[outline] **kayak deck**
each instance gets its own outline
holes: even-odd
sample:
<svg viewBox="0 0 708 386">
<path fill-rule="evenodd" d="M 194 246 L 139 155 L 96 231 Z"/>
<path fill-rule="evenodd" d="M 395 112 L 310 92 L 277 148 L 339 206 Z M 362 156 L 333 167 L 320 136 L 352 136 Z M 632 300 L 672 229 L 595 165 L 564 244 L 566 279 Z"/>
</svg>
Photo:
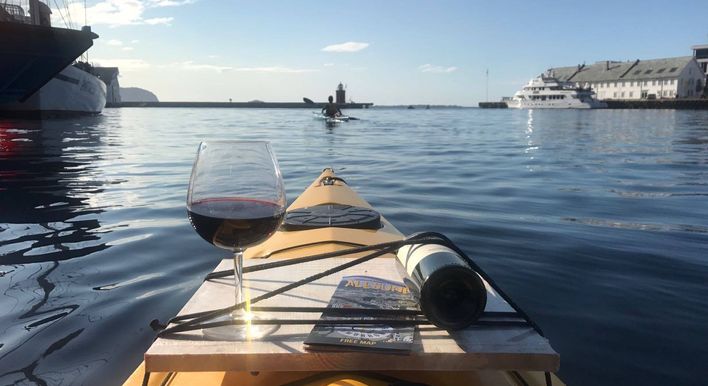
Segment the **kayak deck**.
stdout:
<svg viewBox="0 0 708 386">
<path fill-rule="evenodd" d="M 350 120 L 350 116 L 342 115 L 333 117 L 327 116 L 323 114 L 317 112 L 313 112 L 313 118 L 318 120 L 322 120 L 328 123 L 337 123 L 346 122 Z"/>
<path fill-rule="evenodd" d="M 240 342 L 210 341 L 198 330 L 157 339 L 145 356 L 145 361 L 127 381 L 126 385 L 142 385 L 146 369 L 151 372 L 148 385 L 182 385 L 193 384 L 216 385 L 275 385 L 284 384 L 313 385 L 389 385 L 392 378 L 436 385 L 546 385 L 544 371 L 557 371 L 559 359 L 546 340 L 529 327 L 509 327 L 493 329 L 474 326 L 466 330 L 452 333 L 429 326 L 419 327 L 413 350 L 410 354 L 394 355 L 376 352 L 307 352 L 302 343 L 312 329 L 311 325 L 282 325 L 273 335 L 262 341 Z M 280 230 L 265 242 L 246 250 L 247 261 L 252 265 L 265 256 L 270 262 L 343 249 L 356 245 L 367 245 L 403 239 L 403 235 L 382 217 L 380 229 L 357 229 L 329 227 L 297 231 Z M 395 261 L 390 254 L 297 288 L 257 304 L 261 306 L 326 306 L 340 277 L 349 274 L 364 274 L 396 280 L 401 280 L 394 266 Z M 253 297 L 349 260 L 357 255 L 245 274 L 245 289 Z M 289 207 L 287 211 L 324 204 L 344 204 L 367 208 L 372 208 L 330 170 L 326 171 Z M 207 280 L 182 310 L 180 315 L 230 306 L 233 302 L 233 277 Z M 488 286 L 490 300 L 487 310 L 504 311 L 512 308 Z M 319 314 L 278 314 L 277 318 L 319 318 Z M 233 268 L 232 260 L 224 260 L 216 270 Z M 552 374 L 553 386 L 563 384 Z"/>
<path fill-rule="evenodd" d="M 423 384 L 433 386 L 483 386 L 487 385 L 502 386 L 537 386 L 546 385 L 544 374 L 537 372 L 525 372 L 521 373 L 494 371 L 463 371 L 440 373 L 435 373 L 427 371 L 391 372 L 384 374 L 370 373 L 362 374 L 339 372 L 269 372 L 160 372 L 152 373 L 147 383 L 143 384 L 144 364 L 141 364 L 126 382 L 125 386 L 167 386 L 190 385 L 250 386 L 391 386 L 396 380 L 402 386 L 407 382 L 417 385 Z M 559 379 L 552 374 L 552 386 L 563 386 Z"/>
</svg>

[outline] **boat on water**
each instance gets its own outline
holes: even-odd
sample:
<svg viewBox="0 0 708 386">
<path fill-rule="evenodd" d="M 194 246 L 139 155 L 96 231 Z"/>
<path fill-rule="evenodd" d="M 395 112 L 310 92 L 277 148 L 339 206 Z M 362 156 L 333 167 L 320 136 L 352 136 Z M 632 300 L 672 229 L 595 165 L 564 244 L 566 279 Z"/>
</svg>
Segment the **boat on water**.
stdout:
<svg viewBox="0 0 708 386">
<path fill-rule="evenodd" d="M 487 299 L 481 319 L 467 328 L 450 331 L 429 325 L 419 326 L 410 352 L 391 354 L 366 349 L 357 351 L 309 351 L 303 342 L 315 323 L 288 324 L 279 319 L 280 327 L 265 339 L 241 342 L 215 340 L 201 330 L 195 329 L 159 336 L 146 353 L 143 361 L 125 382 L 124 386 L 193 385 L 340 385 L 362 386 L 369 385 L 439 385 L 562 386 L 563 382 L 554 374 L 561 360 L 538 328 L 485 273 L 482 291 L 487 290 Z M 409 240 L 330 169 L 325 169 L 303 193 L 288 207 L 285 222 L 276 233 L 264 242 L 246 249 L 244 287 L 252 299 L 308 276 L 319 274 L 361 258 L 362 252 L 342 257 L 323 259 L 324 254 L 340 253 L 351 248 L 375 248 L 381 245 Z M 283 318 L 297 317 L 308 308 L 322 307 L 332 295 L 342 275 L 363 274 L 379 276 L 383 279 L 400 281 L 402 275 L 393 268 L 401 258 L 389 250 L 382 250 L 376 257 L 262 301 L 254 305 L 273 312 L 286 306 L 299 307 L 299 311 L 280 314 Z M 202 285 L 175 319 L 166 325 L 180 328 L 192 318 L 203 317 L 216 307 L 233 305 L 233 278 L 225 278 L 221 273 L 233 272 L 233 262 L 226 258 Z M 317 260 L 291 265 L 293 261 L 304 256 L 319 256 Z M 273 269 L 259 270 L 257 265 L 274 265 Z"/>
<path fill-rule="evenodd" d="M 336 123 L 346 122 L 350 120 L 350 117 L 345 115 L 341 115 L 333 117 L 328 116 L 319 112 L 313 112 L 313 118 L 318 120 L 322 120 L 326 122 L 328 124 L 338 124 Z"/>
<path fill-rule="evenodd" d="M 607 108 L 607 103 L 595 99 L 595 94 L 591 89 L 579 87 L 570 82 L 562 82 L 555 78 L 552 73 L 546 72 L 531 80 L 520 90 L 515 93 L 513 97 L 506 101 L 507 106 L 511 108 L 529 109 L 538 108 L 573 109 Z"/>
<path fill-rule="evenodd" d="M 83 114 L 99 114 L 105 105 L 106 97 L 106 84 L 93 74 L 92 67 L 88 63 L 73 62 L 90 47 L 98 36 L 87 27 L 77 30 L 52 27 L 50 17 L 51 11 L 47 5 L 37 0 L 31 0 L 27 11 L 19 2 L 6 1 L 0 4 L 0 36 L 11 38 L 0 41 L 0 53 L 3 59 L 0 63 L 0 115 L 38 117 Z"/>
</svg>

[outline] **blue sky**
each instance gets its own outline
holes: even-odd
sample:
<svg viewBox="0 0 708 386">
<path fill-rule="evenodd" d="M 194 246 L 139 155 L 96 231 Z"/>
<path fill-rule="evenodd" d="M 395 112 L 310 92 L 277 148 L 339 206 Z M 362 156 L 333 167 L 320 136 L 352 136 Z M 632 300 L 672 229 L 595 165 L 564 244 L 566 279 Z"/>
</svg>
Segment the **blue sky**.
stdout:
<svg viewBox="0 0 708 386">
<path fill-rule="evenodd" d="M 348 86 L 348 96 L 357 101 L 369 101 L 379 104 L 410 104 L 414 103 L 474 105 L 485 98 L 485 71 L 489 68 L 489 97 L 492 101 L 511 94 L 530 78 L 550 67 L 590 63 L 601 60 L 628 60 L 691 55 L 690 45 L 708 43 L 708 1 L 577 1 L 521 1 L 483 2 L 461 1 L 253 1 L 200 0 L 88 0 L 89 25 L 101 36 L 88 54 L 92 62 L 121 67 L 121 85 L 142 87 L 151 90 L 162 100 L 248 101 L 254 99 L 269 101 L 299 101 L 304 96 L 317 100 L 324 100 L 341 80 Z M 83 24 L 83 1 L 68 4 L 75 24 Z M 52 19 L 56 26 L 63 24 L 56 8 Z"/>
</svg>

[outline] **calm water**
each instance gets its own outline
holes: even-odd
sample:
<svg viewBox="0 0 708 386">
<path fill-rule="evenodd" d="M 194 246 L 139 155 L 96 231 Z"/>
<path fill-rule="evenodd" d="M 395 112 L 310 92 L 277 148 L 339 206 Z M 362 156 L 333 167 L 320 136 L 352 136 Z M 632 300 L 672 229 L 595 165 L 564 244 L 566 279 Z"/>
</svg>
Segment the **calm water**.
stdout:
<svg viewBox="0 0 708 386">
<path fill-rule="evenodd" d="M 435 229 L 448 235 L 477 260 L 540 325 L 561 357 L 561 376 L 570 385 L 704 385 L 708 347 L 708 112 L 652 111 L 372 110 L 351 112 L 362 119 L 329 129 L 300 110 L 125 109 L 107 111 L 100 117 L 42 122 L 0 121 L 0 373 L 0 384 L 28 385 L 120 384 L 141 360 L 154 335 L 148 325 L 155 317 L 165 321 L 176 313 L 195 290 L 204 275 L 226 254 L 204 242 L 189 226 L 184 203 L 189 174 L 197 145 L 201 139 L 269 139 L 281 163 L 290 202 L 326 167 L 331 166 L 404 233 Z"/>
</svg>

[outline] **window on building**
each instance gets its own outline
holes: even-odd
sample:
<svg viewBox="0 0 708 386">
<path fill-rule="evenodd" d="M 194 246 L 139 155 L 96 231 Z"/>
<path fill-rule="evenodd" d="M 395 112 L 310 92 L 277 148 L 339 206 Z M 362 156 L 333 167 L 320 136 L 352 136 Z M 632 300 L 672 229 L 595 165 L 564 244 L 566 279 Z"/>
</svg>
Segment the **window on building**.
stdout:
<svg viewBox="0 0 708 386">
<path fill-rule="evenodd" d="M 646 99 L 648 96 L 648 92 L 649 91 L 645 90 L 641 92 L 641 97 L 642 99 Z"/>
<path fill-rule="evenodd" d="M 649 74 L 654 70 L 650 69 L 648 71 L 647 69 L 644 73 L 645 75 L 648 74 Z"/>
<path fill-rule="evenodd" d="M 616 88 L 618 84 L 617 82 L 614 82 L 613 87 L 615 87 Z"/>
<path fill-rule="evenodd" d="M 623 82 L 625 81 L 621 82 L 621 86 L 624 87 L 625 87 L 625 82 Z"/>
<path fill-rule="evenodd" d="M 655 86 L 656 84 L 656 80 L 652 80 L 652 86 Z"/>
<path fill-rule="evenodd" d="M 613 98 L 617 98 L 617 92 L 614 92 L 613 94 Z"/>
<path fill-rule="evenodd" d="M 668 71 L 670 72 L 674 72 L 679 68 L 677 67 L 673 67 Z"/>
<path fill-rule="evenodd" d="M 670 82 L 671 85 L 674 85 L 675 83 L 675 79 L 671 79 Z"/>
<path fill-rule="evenodd" d="M 629 93 L 629 97 L 632 98 L 633 98 L 633 93 L 631 90 Z"/>
<path fill-rule="evenodd" d="M 621 93 L 621 97 L 624 98 L 625 97 L 625 93 L 623 90 Z"/>
<path fill-rule="evenodd" d="M 647 86 L 648 85 L 648 81 L 644 81 L 644 86 Z"/>
<path fill-rule="evenodd" d="M 634 85 L 634 81 L 631 81 L 630 83 L 630 87 L 633 87 Z"/>
<path fill-rule="evenodd" d="M 662 68 L 658 70 L 657 73 L 663 73 L 666 69 L 664 68 Z"/>
<path fill-rule="evenodd" d="M 641 73 L 641 70 L 636 70 L 634 73 L 634 75 L 637 75 Z"/>
</svg>

